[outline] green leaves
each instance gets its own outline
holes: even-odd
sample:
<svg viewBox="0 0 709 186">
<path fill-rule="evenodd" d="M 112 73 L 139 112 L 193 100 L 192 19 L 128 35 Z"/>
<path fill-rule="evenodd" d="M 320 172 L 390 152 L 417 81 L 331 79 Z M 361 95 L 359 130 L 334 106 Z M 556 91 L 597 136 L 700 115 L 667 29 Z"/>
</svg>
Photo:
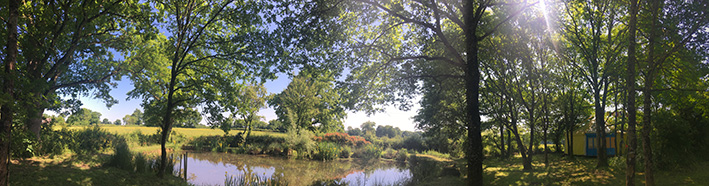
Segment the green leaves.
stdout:
<svg viewBox="0 0 709 186">
<path fill-rule="evenodd" d="M 275 108 L 278 118 L 285 124 L 290 125 L 291 130 L 309 129 L 314 130 L 316 129 L 322 132 L 326 132 L 343 131 L 342 119 L 344 118 L 345 114 L 344 110 L 341 105 L 342 100 L 333 83 L 334 80 L 333 75 L 327 72 L 320 72 L 307 68 L 302 70 L 293 80 L 284 91 L 276 95 L 269 101 L 269 105 Z"/>
</svg>

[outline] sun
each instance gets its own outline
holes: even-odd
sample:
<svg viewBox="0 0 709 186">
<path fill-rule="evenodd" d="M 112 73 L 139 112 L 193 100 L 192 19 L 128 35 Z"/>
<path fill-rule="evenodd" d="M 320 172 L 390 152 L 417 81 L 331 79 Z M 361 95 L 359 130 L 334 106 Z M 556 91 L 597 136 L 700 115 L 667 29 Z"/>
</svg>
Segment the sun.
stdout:
<svg viewBox="0 0 709 186">
<path fill-rule="evenodd" d="M 549 12 L 547 4 L 545 0 L 540 0 L 539 3 L 539 9 L 542 13 L 547 27 L 547 29 L 551 29 L 551 23 L 549 19 Z"/>
</svg>

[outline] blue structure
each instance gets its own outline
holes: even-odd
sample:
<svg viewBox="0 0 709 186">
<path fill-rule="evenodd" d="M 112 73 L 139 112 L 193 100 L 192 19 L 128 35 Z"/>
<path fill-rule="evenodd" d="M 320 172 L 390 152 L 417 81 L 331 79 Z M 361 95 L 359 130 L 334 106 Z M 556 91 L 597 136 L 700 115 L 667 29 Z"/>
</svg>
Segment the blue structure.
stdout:
<svg viewBox="0 0 709 186">
<path fill-rule="evenodd" d="M 596 140 L 597 134 L 595 133 L 586 133 L 585 136 L 585 151 L 586 151 L 585 155 L 588 156 L 597 156 L 598 154 L 598 149 L 601 145 L 598 145 Z M 617 155 L 616 154 L 616 148 L 617 150 L 616 143 L 616 134 L 614 133 L 609 133 L 611 134 L 606 134 L 606 155 L 611 156 Z"/>
</svg>

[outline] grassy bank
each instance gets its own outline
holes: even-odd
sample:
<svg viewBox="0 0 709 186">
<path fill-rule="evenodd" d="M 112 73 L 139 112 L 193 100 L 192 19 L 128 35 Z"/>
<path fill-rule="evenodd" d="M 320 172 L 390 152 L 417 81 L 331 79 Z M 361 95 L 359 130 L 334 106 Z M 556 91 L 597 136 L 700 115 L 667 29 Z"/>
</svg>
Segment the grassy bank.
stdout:
<svg viewBox="0 0 709 186">
<path fill-rule="evenodd" d="M 163 179 L 159 179 L 155 174 L 149 173 L 137 173 L 108 166 L 101 166 L 110 156 L 106 154 L 102 154 L 89 156 L 79 156 L 71 153 L 67 153 L 62 155 L 51 158 L 47 157 L 35 157 L 24 160 L 13 160 L 10 166 L 10 185 L 65 185 L 69 186 L 78 185 L 84 186 L 101 185 L 188 185 L 186 182 L 174 176 L 168 175 Z"/>
</svg>

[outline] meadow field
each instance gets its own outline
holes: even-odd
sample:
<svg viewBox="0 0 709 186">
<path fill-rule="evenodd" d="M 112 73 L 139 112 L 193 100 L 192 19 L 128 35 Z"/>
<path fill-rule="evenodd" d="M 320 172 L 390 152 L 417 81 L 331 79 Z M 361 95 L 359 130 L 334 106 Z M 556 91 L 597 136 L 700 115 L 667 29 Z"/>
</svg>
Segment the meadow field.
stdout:
<svg viewBox="0 0 709 186">
<path fill-rule="evenodd" d="M 132 125 L 107 125 L 101 124 L 100 127 L 106 130 L 111 133 L 119 135 L 123 135 L 132 133 L 138 131 L 144 134 L 156 134 L 160 127 L 151 127 Z M 222 130 L 218 129 L 204 128 L 173 128 L 172 130 L 178 134 L 183 136 L 187 138 L 192 138 L 204 136 L 220 136 L 225 134 Z M 284 133 L 252 130 L 250 135 L 271 135 L 280 137 L 284 137 L 287 135 Z M 234 135 L 240 132 L 243 132 L 243 130 L 237 129 L 232 129 L 229 133 L 230 135 Z M 84 126 L 71 126 L 67 129 L 76 130 L 81 129 L 86 127 Z"/>
</svg>

